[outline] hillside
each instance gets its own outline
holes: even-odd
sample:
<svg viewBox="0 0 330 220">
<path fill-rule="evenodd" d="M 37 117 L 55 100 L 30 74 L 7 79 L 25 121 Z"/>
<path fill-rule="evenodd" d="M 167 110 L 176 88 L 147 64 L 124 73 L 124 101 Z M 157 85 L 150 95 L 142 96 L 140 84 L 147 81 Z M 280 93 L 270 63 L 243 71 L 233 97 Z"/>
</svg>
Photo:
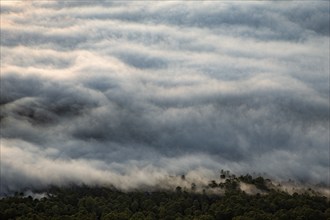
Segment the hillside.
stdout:
<svg viewBox="0 0 330 220">
<path fill-rule="evenodd" d="M 211 180 L 207 186 L 198 186 L 192 182 L 190 189 L 178 186 L 173 190 L 164 190 L 158 189 L 123 192 L 117 190 L 112 187 L 91 187 L 85 186 L 51 187 L 42 192 L 17 193 L 13 196 L 5 197 L 0 200 L 0 219 L 56 219 L 60 220 L 71 219 L 100 219 L 104 220 L 145 219 L 165 219 L 169 220 L 192 219 L 211 220 L 215 219 L 252 220 L 265 220 L 269 219 L 288 220 L 302 219 L 315 220 L 330 219 L 329 199 L 311 189 L 291 194 L 278 188 L 269 180 L 259 176 L 255 178 L 249 175 L 237 177 L 233 175 L 226 175 L 225 171 L 220 177 L 219 181 Z"/>
</svg>

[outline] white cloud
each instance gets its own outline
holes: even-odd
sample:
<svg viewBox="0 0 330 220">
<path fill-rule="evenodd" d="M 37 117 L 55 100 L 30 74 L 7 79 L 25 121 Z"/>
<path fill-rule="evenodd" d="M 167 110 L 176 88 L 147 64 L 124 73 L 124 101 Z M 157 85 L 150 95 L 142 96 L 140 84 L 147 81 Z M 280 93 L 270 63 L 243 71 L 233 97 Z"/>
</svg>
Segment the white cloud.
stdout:
<svg viewBox="0 0 330 220">
<path fill-rule="evenodd" d="M 1 4 L 1 145 L 2 155 L 1 166 L 2 190 L 17 190 L 27 187 L 41 187 L 51 184 L 83 183 L 92 184 L 112 184 L 123 189 L 146 186 L 156 186 L 165 180 L 171 187 L 182 180 L 169 180 L 170 176 L 185 173 L 194 181 L 205 181 L 219 169 L 230 169 L 238 173 L 251 172 L 266 172 L 271 176 L 281 179 L 290 178 L 311 182 L 326 182 L 329 139 L 329 12 L 329 5 L 325 2 L 248 2 L 244 3 L 206 2 L 109 2 L 102 1 L 78 3 L 57 1 L 45 2 L 34 1 L 11 4 Z"/>
</svg>

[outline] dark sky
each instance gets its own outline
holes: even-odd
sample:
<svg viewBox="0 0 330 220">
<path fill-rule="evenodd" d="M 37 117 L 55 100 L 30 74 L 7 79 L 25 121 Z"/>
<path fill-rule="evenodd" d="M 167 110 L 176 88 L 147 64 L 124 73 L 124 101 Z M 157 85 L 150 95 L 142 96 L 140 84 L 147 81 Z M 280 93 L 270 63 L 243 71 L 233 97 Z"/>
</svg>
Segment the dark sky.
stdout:
<svg viewBox="0 0 330 220">
<path fill-rule="evenodd" d="M 42 187 L 52 184 L 63 185 L 73 183 L 98 184 L 112 184 L 123 189 L 130 189 L 142 186 L 152 186 L 168 181 L 168 177 L 185 173 L 187 178 L 197 182 L 216 175 L 217 170 L 228 169 L 238 174 L 251 173 L 261 173 L 279 180 L 291 179 L 308 183 L 326 183 L 329 179 L 329 1 L 242 2 L 238 1 L 182 2 L 171 1 L 159 2 L 110 2 L 40 1 L 18 2 L 1 2 L 1 192 Z"/>
</svg>

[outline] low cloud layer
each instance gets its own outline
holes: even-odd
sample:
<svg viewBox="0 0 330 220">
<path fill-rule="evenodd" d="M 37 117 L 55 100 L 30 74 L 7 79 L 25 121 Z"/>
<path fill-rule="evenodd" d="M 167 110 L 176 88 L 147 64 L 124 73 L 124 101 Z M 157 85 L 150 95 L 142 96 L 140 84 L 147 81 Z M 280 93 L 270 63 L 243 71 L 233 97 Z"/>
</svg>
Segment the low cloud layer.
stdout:
<svg viewBox="0 0 330 220">
<path fill-rule="evenodd" d="M 129 189 L 166 183 L 175 186 L 176 182 L 170 176 L 185 174 L 193 181 L 202 182 L 209 178 L 215 178 L 219 169 L 228 169 L 238 173 L 265 173 L 269 176 L 281 180 L 291 179 L 309 183 L 328 183 L 329 174 L 329 1 L 297 2 L 142 2 L 113 2 L 101 1 L 80 3 L 72 1 L 23 1 L 1 3 L 1 193 L 51 185 L 80 184 L 112 184 L 122 189 Z"/>
</svg>

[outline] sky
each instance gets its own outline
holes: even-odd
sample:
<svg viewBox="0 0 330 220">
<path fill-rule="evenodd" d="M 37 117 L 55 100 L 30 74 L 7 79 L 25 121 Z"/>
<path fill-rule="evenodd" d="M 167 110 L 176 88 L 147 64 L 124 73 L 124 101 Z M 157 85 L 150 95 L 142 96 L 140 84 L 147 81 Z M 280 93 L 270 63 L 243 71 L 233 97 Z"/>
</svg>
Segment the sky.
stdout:
<svg viewBox="0 0 330 220">
<path fill-rule="evenodd" d="M 304 183 L 329 183 L 329 1 L 158 1 L 55 1 L 1 1 L 1 167 L 1 194 L 26 189 L 36 189 L 52 185 L 85 184 L 93 185 L 108 184 L 123 190 L 179 184 L 170 177 L 185 174 L 187 179 L 198 183 L 217 177 L 221 168 L 239 174 L 262 174 L 278 180 L 292 180 Z"/>
</svg>

